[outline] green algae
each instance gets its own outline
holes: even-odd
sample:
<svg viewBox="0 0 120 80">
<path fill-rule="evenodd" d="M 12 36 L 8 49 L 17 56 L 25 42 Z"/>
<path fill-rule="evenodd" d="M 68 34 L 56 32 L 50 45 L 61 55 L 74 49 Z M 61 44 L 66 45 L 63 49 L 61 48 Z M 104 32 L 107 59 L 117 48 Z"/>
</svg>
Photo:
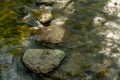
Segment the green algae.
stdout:
<svg viewBox="0 0 120 80">
<path fill-rule="evenodd" d="M 23 51 L 22 48 L 17 48 L 13 49 L 9 52 L 15 56 L 18 56 L 24 53 L 24 49 Z"/>
<path fill-rule="evenodd" d="M 18 41 L 23 38 L 24 34 L 24 31 L 27 29 L 23 28 L 22 27 L 22 26 L 18 24 L 17 24 L 15 15 L 13 11 L 10 11 L 8 12 L 1 17 L 0 18 L 0 24 L 1 22 L 0 27 L 0 38 L 5 40 L 7 44 L 12 43 L 12 44 L 16 44 L 20 42 Z"/>
<path fill-rule="evenodd" d="M 20 43 L 21 41 L 22 39 L 23 41 L 23 36 L 24 38 L 27 33 L 27 28 L 23 27 L 23 25 L 17 23 L 16 18 L 16 11 L 15 13 L 14 8 L 16 8 L 18 6 L 22 6 L 23 4 L 24 3 L 18 0 L 11 0 L 9 1 L 4 1 L 2 2 L 1 0 L 0 5 L 1 5 L 0 10 L 1 8 L 0 13 L 0 48 L 4 45 L 15 45 Z M 4 42 L 6 44 L 1 44 Z"/>
<path fill-rule="evenodd" d="M 38 11 L 34 11 L 32 14 L 35 19 L 38 19 L 36 18 L 40 17 L 41 13 L 42 15 L 42 10 L 36 10 Z"/>
</svg>

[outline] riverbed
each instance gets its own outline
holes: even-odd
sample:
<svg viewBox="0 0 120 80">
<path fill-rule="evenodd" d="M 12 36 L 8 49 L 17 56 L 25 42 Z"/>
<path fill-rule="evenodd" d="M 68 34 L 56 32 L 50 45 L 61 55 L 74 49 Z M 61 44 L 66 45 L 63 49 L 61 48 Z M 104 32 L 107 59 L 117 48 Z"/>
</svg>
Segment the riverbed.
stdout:
<svg viewBox="0 0 120 80">
<path fill-rule="evenodd" d="M 31 26 L 27 25 L 23 23 L 19 23 L 16 18 L 16 13 L 22 14 L 22 13 L 15 11 L 21 6 L 35 6 L 33 2 L 28 2 L 25 0 L 20 1 L 16 0 L 17 1 L 11 0 L 6 0 L 4 1 L 0 1 L 0 5 L 3 7 L 0 7 L 1 11 L 0 12 L 0 79 L 3 80 L 119 80 L 120 76 L 120 61 L 119 57 L 120 51 L 120 41 L 119 43 L 120 37 L 119 38 L 120 33 L 119 30 L 120 30 L 118 26 L 120 26 L 119 21 L 119 17 L 114 14 L 110 15 L 106 12 L 104 11 L 107 4 L 110 0 L 98 0 L 82 0 L 78 1 L 78 0 L 73 1 L 67 5 L 72 4 L 72 5 L 74 9 L 72 13 L 72 14 L 67 15 L 67 14 L 69 13 L 67 13 L 60 11 L 65 9 L 55 10 L 53 10 L 53 14 L 56 16 L 60 15 L 64 15 L 68 17 L 64 24 L 64 27 L 70 32 L 69 37 L 66 42 L 59 47 L 50 44 L 50 46 L 45 46 L 36 44 L 32 36 L 30 35 L 34 32 L 31 31 Z M 64 51 L 66 55 L 66 56 L 60 65 L 56 69 L 51 72 L 47 74 L 38 74 L 33 72 L 26 68 L 23 62 L 22 61 L 22 57 L 24 53 L 27 49 L 34 48 L 49 48 L 58 48 Z M 99 18 L 100 16 L 100 20 L 98 20 L 98 25 L 96 21 L 97 17 Z"/>
</svg>

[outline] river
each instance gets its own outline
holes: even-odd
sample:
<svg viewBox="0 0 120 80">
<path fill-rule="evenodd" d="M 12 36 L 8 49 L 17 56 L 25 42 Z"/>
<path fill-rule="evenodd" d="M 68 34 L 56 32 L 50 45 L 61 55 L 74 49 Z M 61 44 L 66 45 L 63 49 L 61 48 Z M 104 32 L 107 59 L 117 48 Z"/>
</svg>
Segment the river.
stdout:
<svg viewBox="0 0 120 80">
<path fill-rule="evenodd" d="M 119 11 L 120 7 L 120 1 L 118 0 L 115 3 L 114 0 L 75 0 L 71 2 L 73 10 L 72 14 L 67 15 L 67 14 L 70 13 L 60 11 L 65 9 L 61 9 L 55 10 L 53 12 L 55 16 L 59 15 L 63 15 L 67 16 L 67 19 L 64 24 L 64 25 L 68 31 L 69 30 L 71 34 L 66 43 L 59 48 L 64 51 L 66 53 L 66 57 L 65 58 L 57 69 L 54 70 L 54 71 L 47 74 L 38 74 L 34 73 L 26 68 L 23 63 L 22 60 L 22 56 L 27 49 L 32 48 L 38 48 L 42 47 L 34 43 L 34 40 L 29 37 L 31 33 L 30 26 L 27 25 L 16 20 L 16 17 L 22 15 L 16 15 L 16 13 L 18 13 L 24 15 L 25 15 L 15 9 L 17 9 L 22 6 L 35 6 L 33 1 L 31 0 L 20 0 L 22 1 L 16 0 L 17 1 L 11 0 L 7 0 L 3 1 L 0 1 L 0 33 L 0 80 L 120 80 L 120 58 L 119 60 L 120 54 L 120 27 Z M 112 2 L 114 6 L 111 6 Z M 110 10 L 108 9 L 111 8 Z"/>
</svg>

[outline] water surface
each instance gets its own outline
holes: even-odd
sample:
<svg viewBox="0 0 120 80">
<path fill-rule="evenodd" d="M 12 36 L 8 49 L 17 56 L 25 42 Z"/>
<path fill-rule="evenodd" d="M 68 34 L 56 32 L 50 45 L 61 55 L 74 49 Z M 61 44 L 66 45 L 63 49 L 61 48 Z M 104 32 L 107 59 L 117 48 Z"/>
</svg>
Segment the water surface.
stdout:
<svg viewBox="0 0 120 80">
<path fill-rule="evenodd" d="M 33 42 L 35 41 L 30 41 L 30 46 L 26 47 L 22 45 L 24 40 L 29 40 L 30 31 L 29 28 L 30 26 L 16 22 L 16 8 L 20 6 L 28 5 L 29 4 L 30 6 L 30 1 L 27 5 L 26 2 L 28 1 L 24 0 L 20 1 L 16 0 L 17 1 L 12 0 L 6 1 L 8 0 L 4 1 L 0 1 L 1 8 L 0 15 L 0 50 L 1 56 L 5 54 L 9 54 L 6 56 L 10 57 L 9 53 L 13 55 L 13 62 L 8 62 L 8 65 L 4 64 L 5 63 L 6 63 L 8 59 L 6 57 L 5 60 L 0 57 L 1 63 L 1 73 L 2 79 L 0 80 L 10 80 L 5 78 L 7 76 L 2 76 L 5 74 L 4 71 L 13 69 L 13 75 L 11 75 L 7 78 L 14 76 L 17 77 L 16 80 L 25 80 L 23 79 L 30 80 L 119 80 L 120 73 L 119 70 L 119 66 L 117 62 L 117 59 L 111 56 L 107 56 L 104 54 L 100 54 L 101 50 L 106 47 L 106 44 L 104 44 L 105 38 L 105 36 L 98 34 L 107 28 L 104 28 L 104 26 L 94 26 L 93 21 L 94 18 L 98 15 L 106 16 L 103 11 L 104 6 L 105 6 L 107 1 L 99 0 L 94 0 L 96 1 L 91 0 L 81 1 L 75 0 L 73 5 L 75 10 L 71 15 L 67 16 L 68 18 L 64 25 L 71 33 L 70 37 L 64 45 L 59 49 L 61 49 L 66 52 L 66 57 L 58 68 L 54 71 L 46 75 L 38 74 L 33 73 L 25 68 L 21 61 L 21 56 L 24 52 L 27 49 L 32 47 L 33 48 L 39 48 L 41 47 L 37 45 Z M 54 13 L 61 15 L 62 13 L 63 12 L 59 13 L 61 11 L 57 10 Z M 115 47 L 114 51 L 117 51 Z M 4 68 L 5 65 L 8 67 Z M 13 63 L 15 64 L 13 66 L 12 63 Z M 11 69 L 10 64 L 12 67 Z M 12 79 L 15 80 L 15 79 L 16 78 Z M 64 12 L 63 13 L 66 15 Z"/>
</svg>

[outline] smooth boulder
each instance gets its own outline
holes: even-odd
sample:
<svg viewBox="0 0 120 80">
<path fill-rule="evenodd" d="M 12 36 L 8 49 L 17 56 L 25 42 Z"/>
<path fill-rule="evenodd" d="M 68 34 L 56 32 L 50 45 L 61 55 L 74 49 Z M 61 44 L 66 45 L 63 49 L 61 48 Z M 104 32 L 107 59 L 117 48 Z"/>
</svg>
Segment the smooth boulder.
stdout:
<svg viewBox="0 0 120 80">
<path fill-rule="evenodd" d="M 37 34 L 35 40 L 38 42 L 42 41 L 52 43 L 61 43 L 67 40 L 68 36 L 68 32 L 64 27 L 60 26 L 49 26 L 47 27 L 39 29 L 41 30 L 37 32 L 39 32 L 38 35 Z"/>
<path fill-rule="evenodd" d="M 26 67 L 33 71 L 33 72 L 37 73 L 41 73 L 45 74 L 51 71 L 57 67 L 58 67 L 60 63 L 63 59 L 65 57 L 65 53 L 63 51 L 56 49 L 53 50 L 49 49 L 30 49 L 26 51 L 23 56 L 23 59 L 22 59 Z"/>
</svg>

